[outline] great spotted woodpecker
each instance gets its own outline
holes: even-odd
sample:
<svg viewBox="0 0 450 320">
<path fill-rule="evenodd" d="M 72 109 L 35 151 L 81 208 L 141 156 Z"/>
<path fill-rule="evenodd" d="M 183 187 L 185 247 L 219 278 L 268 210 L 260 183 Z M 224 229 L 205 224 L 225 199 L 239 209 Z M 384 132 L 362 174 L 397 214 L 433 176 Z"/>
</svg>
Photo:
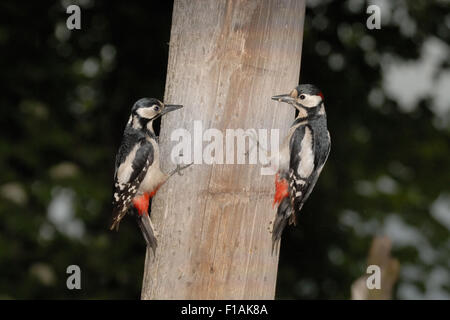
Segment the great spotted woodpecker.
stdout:
<svg viewBox="0 0 450 320">
<path fill-rule="evenodd" d="M 170 176 L 188 167 L 189 165 L 183 167 L 179 166 L 169 174 L 163 173 L 160 168 L 159 149 L 157 138 L 154 131 L 153 124 L 154 120 L 172 111 L 182 108 L 182 105 L 166 105 L 154 98 L 142 98 L 133 105 L 129 119 L 124 131 L 122 142 L 116 156 L 114 180 L 113 209 L 113 222 L 110 229 L 118 230 L 120 221 L 129 212 L 136 216 L 139 226 L 148 245 L 155 251 L 157 245 L 156 232 L 148 215 L 149 199 L 155 195 L 161 185 L 165 183 Z"/>
<path fill-rule="evenodd" d="M 290 104 L 298 111 L 298 115 L 291 126 L 287 136 L 280 149 L 278 167 L 275 182 L 276 190 L 273 204 L 279 204 L 274 222 L 272 235 L 273 247 L 280 238 L 287 223 L 296 225 L 296 216 L 300 211 L 303 205 L 310 195 L 328 157 L 331 145 L 330 135 L 327 128 L 327 122 L 324 104 L 324 97 L 318 88 L 310 84 L 298 85 L 288 94 L 273 96 L 273 100 Z"/>
</svg>

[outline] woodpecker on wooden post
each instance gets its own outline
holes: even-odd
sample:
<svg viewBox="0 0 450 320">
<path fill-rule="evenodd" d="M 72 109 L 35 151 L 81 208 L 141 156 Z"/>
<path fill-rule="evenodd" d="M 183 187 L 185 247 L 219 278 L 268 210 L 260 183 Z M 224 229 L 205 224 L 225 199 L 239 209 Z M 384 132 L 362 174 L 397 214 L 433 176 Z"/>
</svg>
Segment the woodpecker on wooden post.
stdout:
<svg viewBox="0 0 450 320">
<path fill-rule="evenodd" d="M 118 230 L 120 222 L 128 212 L 136 216 L 139 226 L 148 245 L 155 251 L 157 246 L 156 231 L 148 215 L 149 201 L 156 193 L 162 184 L 166 182 L 170 176 L 190 166 L 190 164 L 185 166 L 177 165 L 177 168 L 168 174 L 161 171 L 160 166 L 158 139 L 155 134 L 153 126 L 154 120 L 172 111 L 180 109 L 183 105 L 167 105 L 154 98 L 142 98 L 133 105 L 130 117 L 124 131 L 122 142 L 116 155 L 114 181 L 113 210 L 113 222 L 110 228 Z"/>
<path fill-rule="evenodd" d="M 316 86 L 309 84 L 304 84 L 296 87 L 288 94 L 273 96 L 273 100 L 290 104 L 298 111 L 298 115 L 292 124 L 286 137 L 280 149 L 279 158 L 279 165 L 275 180 L 276 190 L 273 205 L 278 204 L 277 212 L 273 226 L 272 239 L 273 243 L 272 250 L 281 237 L 283 231 L 287 223 L 296 225 L 296 216 L 299 212 L 311 193 L 329 155 L 331 144 L 330 135 L 328 129 L 323 94 Z"/>
</svg>

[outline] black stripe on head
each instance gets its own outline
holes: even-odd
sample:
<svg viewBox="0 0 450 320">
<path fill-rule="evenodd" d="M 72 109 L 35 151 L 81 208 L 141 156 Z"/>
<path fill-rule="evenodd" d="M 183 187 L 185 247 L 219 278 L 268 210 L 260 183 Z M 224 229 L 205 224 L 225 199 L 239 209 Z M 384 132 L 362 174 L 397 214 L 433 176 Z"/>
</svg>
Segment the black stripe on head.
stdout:
<svg viewBox="0 0 450 320">
<path fill-rule="evenodd" d="M 300 93 L 298 94 L 306 93 L 304 94 L 315 95 L 321 95 L 321 91 L 315 85 L 311 84 L 302 84 L 298 86 L 297 85 L 296 90 Z"/>
<path fill-rule="evenodd" d="M 162 106 L 162 102 L 157 99 L 153 98 L 142 98 L 135 102 L 135 103 L 132 108 L 132 113 L 135 114 L 138 109 L 141 108 L 145 108 L 150 107 L 155 104 L 159 106 Z"/>
</svg>

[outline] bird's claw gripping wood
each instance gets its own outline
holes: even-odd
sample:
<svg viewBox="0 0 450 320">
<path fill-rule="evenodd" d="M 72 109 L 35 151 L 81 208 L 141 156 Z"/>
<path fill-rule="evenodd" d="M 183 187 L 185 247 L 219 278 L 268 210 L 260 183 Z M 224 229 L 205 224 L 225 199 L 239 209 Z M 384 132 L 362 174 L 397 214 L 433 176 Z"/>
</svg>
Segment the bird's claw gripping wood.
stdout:
<svg viewBox="0 0 450 320">
<path fill-rule="evenodd" d="M 183 174 L 181 172 L 186 169 L 190 167 L 193 163 L 190 163 L 190 164 L 183 166 L 182 166 L 179 164 L 177 164 L 176 168 L 172 171 L 169 173 L 169 177 L 173 176 L 174 174 L 178 173 L 179 176 L 183 176 Z"/>
</svg>

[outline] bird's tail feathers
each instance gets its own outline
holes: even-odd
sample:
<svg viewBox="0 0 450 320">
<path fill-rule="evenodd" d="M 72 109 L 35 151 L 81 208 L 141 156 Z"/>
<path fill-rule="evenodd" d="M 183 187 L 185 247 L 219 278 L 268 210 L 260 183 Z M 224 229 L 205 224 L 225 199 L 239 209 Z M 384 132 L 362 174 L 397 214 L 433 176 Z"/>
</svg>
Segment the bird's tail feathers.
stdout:
<svg viewBox="0 0 450 320">
<path fill-rule="evenodd" d="M 288 222 L 292 223 L 291 220 L 296 221 L 292 218 L 293 212 L 291 204 L 289 197 L 285 197 L 281 202 L 277 210 L 277 213 L 273 224 L 272 239 L 272 255 L 276 244 L 280 241 L 282 233 Z"/>
<path fill-rule="evenodd" d="M 153 252 L 154 257 L 157 246 L 157 239 L 155 235 L 155 231 L 152 223 L 150 218 L 148 214 L 145 214 L 141 215 L 136 215 L 136 218 L 140 229 L 147 244 L 147 246 L 151 248 Z"/>
</svg>

